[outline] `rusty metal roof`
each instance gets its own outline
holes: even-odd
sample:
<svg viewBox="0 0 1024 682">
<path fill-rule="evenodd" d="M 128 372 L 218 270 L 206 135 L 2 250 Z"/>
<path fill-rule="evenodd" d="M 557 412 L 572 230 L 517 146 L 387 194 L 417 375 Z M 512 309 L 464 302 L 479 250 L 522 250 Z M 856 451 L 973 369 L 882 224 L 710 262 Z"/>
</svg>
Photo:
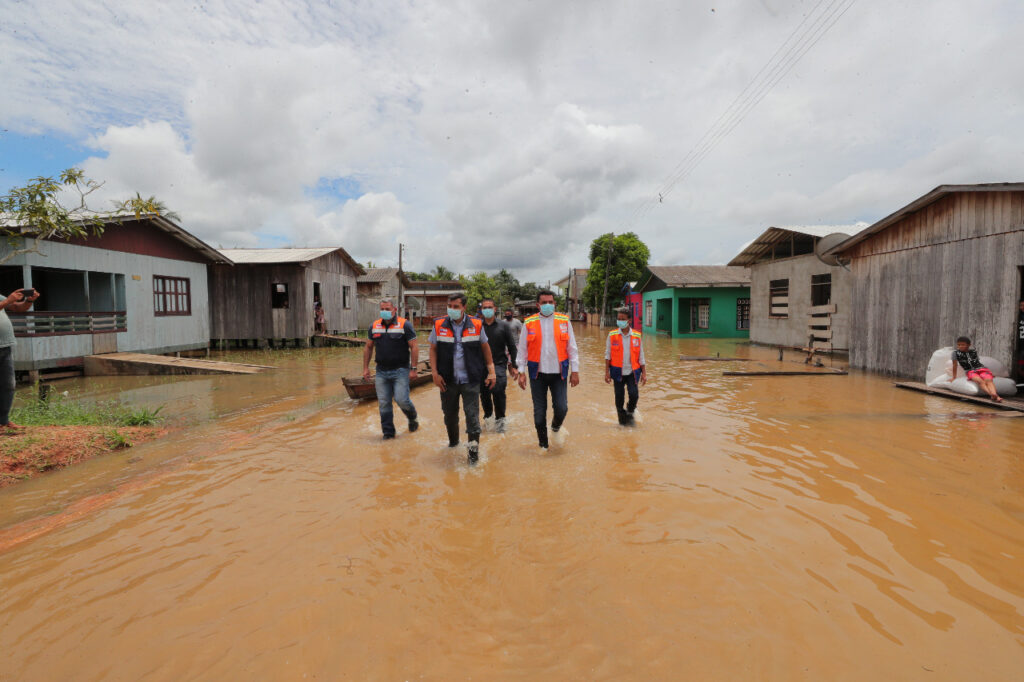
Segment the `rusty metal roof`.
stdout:
<svg viewBox="0 0 1024 682">
<path fill-rule="evenodd" d="M 797 226 L 775 226 L 767 228 L 763 233 L 743 247 L 741 252 L 729 262 L 729 266 L 748 266 L 758 262 L 771 254 L 772 247 L 794 236 L 818 238 L 837 232 L 849 234 L 854 234 L 865 228 L 868 223 L 858 223 L 853 225 L 819 225 Z"/>
<path fill-rule="evenodd" d="M 648 266 L 646 276 L 641 278 L 642 284 L 638 287 L 637 292 L 647 290 L 652 282 L 660 282 L 670 288 L 725 287 L 744 287 L 750 285 L 750 268 L 730 266 L 685 265 L 683 266 Z"/>
</svg>

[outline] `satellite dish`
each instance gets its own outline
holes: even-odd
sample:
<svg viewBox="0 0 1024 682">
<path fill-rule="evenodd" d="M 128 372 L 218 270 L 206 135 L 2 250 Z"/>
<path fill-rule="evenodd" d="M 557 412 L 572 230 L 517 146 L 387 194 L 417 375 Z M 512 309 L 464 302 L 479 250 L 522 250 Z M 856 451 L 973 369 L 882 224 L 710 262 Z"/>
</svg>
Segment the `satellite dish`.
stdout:
<svg viewBox="0 0 1024 682">
<path fill-rule="evenodd" d="M 835 232 L 827 235 L 819 239 L 814 250 L 815 254 L 819 260 L 828 265 L 846 267 L 848 261 L 841 260 L 839 256 L 834 254 L 828 254 L 826 253 L 851 237 L 846 233 Z"/>
</svg>

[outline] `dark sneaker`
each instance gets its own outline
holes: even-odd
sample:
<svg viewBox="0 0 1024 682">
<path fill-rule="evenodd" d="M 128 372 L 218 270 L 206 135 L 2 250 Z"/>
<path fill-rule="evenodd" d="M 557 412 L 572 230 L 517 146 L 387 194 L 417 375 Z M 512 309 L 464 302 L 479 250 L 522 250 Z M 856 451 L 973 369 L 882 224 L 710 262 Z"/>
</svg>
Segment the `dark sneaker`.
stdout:
<svg viewBox="0 0 1024 682">
<path fill-rule="evenodd" d="M 467 445 L 468 455 L 468 463 L 471 465 L 476 465 L 479 459 L 478 443 L 472 442 Z"/>
<path fill-rule="evenodd" d="M 418 430 L 419 426 L 418 421 L 414 419 L 409 421 L 408 428 L 409 432 L 412 433 Z"/>
<path fill-rule="evenodd" d="M 397 436 L 394 434 L 384 434 L 383 437 L 384 440 L 394 439 Z"/>
<path fill-rule="evenodd" d="M 458 446 L 459 445 L 459 441 L 458 440 L 452 441 L 450 439 L 448 446 L 450 448 L 454 448 Z"/>
</svg>

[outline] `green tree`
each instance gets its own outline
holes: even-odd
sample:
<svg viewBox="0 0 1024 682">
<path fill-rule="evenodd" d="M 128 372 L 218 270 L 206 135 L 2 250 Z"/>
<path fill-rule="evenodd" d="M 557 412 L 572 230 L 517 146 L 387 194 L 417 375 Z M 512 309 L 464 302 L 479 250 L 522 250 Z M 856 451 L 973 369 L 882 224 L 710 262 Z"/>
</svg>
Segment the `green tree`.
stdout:
<svg viewBox="0 0 1024 682">
<path fill-rule="evenodd" d="M 467 299 L 467 309 L 472 312 L 475 312 L 478 304 L 485 298 L 491 298 L 497 300 L 498 294 L 498 288 L 494 279 L 485 272 L 479 271 L 467 277 L 461 277 L 460 280 L 466 293 Z"/>
<path fill-rule="evenodd" d="M 452 271 L 442 265 L 436 265 L 430 277 L 431 280 L 438 281 L 457 280 L 458 276 Z"/>
<path fill-rule="evenodd" d="M 535 301 L 538 293 L 541 289 L 535 282 L 526 282 L 520 288 L 518 298 L 521 300 L 528 300 Z"/>
<path fill-rule="evenodd" d="M 493 277 L 497 290 L 497 294 L 495 297 L 499 307 L 506 308 L 510 307 L 519 296 L 521 287 L 519 281 L 511 272 L 503 268 Z"/>
<path fill-rule="evenodd" d="M 588 308 L 600 308 L 604 291 L 606 269 L 608 273 L 608 308 L 613 308 L 622 302 L 622 289 L 627 282 L 637 280 L 641 277 L 650 257 L 650 251 L 634 232 L 613 236 L 610 232 L 600 236 L 592 241 L 590 251 L 590 267 L 582 298 Z M 611 240 L 611 258 L 608 262 L 609 240 Z"/>
<path fill-rule="evenodd" d="M 1 264 L 20 254 L 38 251 L 39 240 L 84 237 L 90 234 L 101 234 L 106 219 L 134 215 L 137 220 L 144 215 L 158 214 L 177 220 L 177 215 L 169 211 L 165 205 L 154 197 L 143 198 L 139 193 L 129 199 L 113 202 L 112 210 L 102 211 L 88 206 L 88 197 L 101 188 L 103 183 L 87 178 L 79 168 L 65 169 L 58 177 L 35 177 L 25 186 L 12 188 L 0 197 L 0 236 L 6 237 L 10 248 L 0 259 Z M 35 238 L 32 246 L 23 246 L 22 238 L 27 234 Z M 65 204 L 67 195 L 71 197 L 71 204 Z"/>
</svg>

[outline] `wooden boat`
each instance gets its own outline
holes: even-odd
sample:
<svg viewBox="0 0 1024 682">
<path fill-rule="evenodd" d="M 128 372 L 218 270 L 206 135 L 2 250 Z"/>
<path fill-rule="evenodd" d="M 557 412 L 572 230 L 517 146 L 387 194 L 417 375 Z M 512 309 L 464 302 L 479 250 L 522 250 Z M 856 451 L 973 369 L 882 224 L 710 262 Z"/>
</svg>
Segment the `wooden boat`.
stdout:
<svg viewBox="0 0 1024 682">
<path fill-rule="evenodd" d="M 343 377 L 342 380 L 349 397 L 355 400 L 372 399 L 376 399 L 376 391 L 374 379 L 366 380 L 361 376 L 354 377 Z M 417 376 L 410 380 L 410 389 L 427 383 L 432 382 L 432 374 L 429 368 L 429 362 L 425 361 L 420 363 L 420 365 L 417 370 Z"/>
</svg>

